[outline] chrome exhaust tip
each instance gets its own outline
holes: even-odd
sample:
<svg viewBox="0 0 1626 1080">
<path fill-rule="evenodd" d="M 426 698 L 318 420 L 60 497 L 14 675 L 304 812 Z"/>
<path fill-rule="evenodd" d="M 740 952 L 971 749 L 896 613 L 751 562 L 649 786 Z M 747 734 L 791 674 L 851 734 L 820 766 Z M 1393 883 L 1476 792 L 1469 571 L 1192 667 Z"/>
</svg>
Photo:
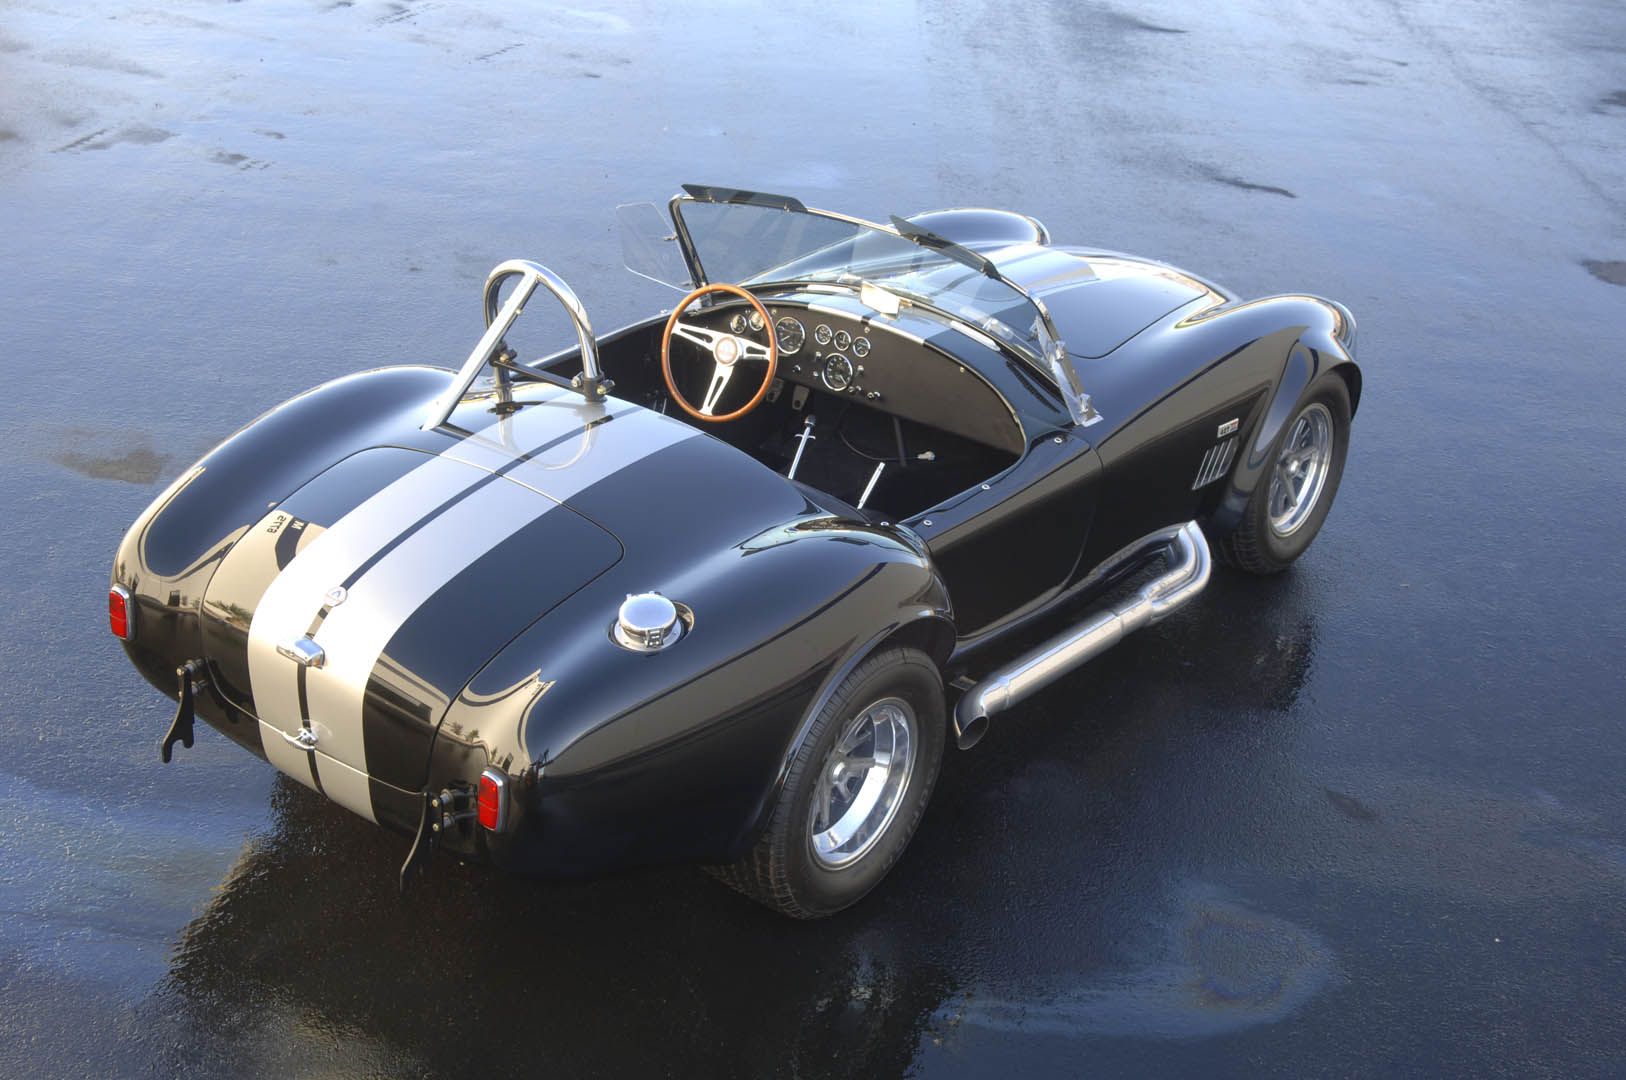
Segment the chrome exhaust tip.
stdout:
<svg viewBox="0 0 1626 1080">
<path fill-rule="evenodd" d="M 1118 604 L 1095 612 L 1067 630 L 995 670 L 965 692 L 955 708 L 952 723 L 958 748 L 969 749 L 985 736 L 992 716 L 1005 710 L 1103 652 L 1134 631 L 1158 622 L 1189 602 L 1205 588 L 1211 575 L 1212 557 L 1201 528 L 1196 522 L 1153 534 L 1131 548 L 1131 557 L 1156 544 L 1169 546 L 1170 567 Z"/>
<path fill-rule="evenodd" d="M 962 750 L 968 750 L 978 743 L 987 732 L 989 724 L 988 716 L 978 714 L 976 709 L 966 710 L 962 714 L 962 707 L 968 699 L 968 695 L 957 706 L 951 719 L 957 747 Z"/>
</svg>

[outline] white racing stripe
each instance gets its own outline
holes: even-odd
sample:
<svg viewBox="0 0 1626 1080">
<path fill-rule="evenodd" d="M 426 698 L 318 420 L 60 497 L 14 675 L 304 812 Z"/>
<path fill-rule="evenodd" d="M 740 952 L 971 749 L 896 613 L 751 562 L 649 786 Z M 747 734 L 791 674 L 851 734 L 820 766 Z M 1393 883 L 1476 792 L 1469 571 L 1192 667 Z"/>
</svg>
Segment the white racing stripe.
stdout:
<svg viewBox="0 0 1626 1080">
<path fill-rule="evenodd" d="M 302 727 L 297 665 L 276 650 L 304 636 L 324 603 L 323 596 L 405 530 L 450 499 L 488 477 L 488 472 L 437 454 L 381 489 L 312 540 L 302 544 L 297 555 L 267 587 L 253 613 L 247 646 L 251 692 L 257 717 L 274 730 L 293 735 Z M 265 737 L 261 742 L 272 765 L 312 787 L 309 753 L 279 737 Z M 575 420 L 553 411 L 558 427 L 555 437 L 568 433 Z M 482 437 L 502 422 L 496 420 L 471 437 Z M 367 809 L 357 811 L 371 817 L 370 800 L 362 800 Z"/>
<path fill-rule="evenodd" d="M 385 646 L 412 614 L 453 576 L 531 522 L 559 505 L 496 478 L 408 538 L 352 587 L 344 603 L 333 609 L 314 637 L 326 653 L 326 666 L 307 674 L 307 701 L 321 751 L 364 771 L 366 760 L 362 714 L 367 684 Z"/>
<path fill-rule="evenodd" d="M 275 649 L 305 635 L 327 592 L 437 507 L 503 468 L 508 479 L 493 479 L 408 536 L 353 583 L 343 604 L 333 607 L 313 637 L 325 652 L 325 667 L 306 671 L 306 696 L 312 726 L 318 736 L 318 768 L 329 755 L 347 768 L 321 771 L 322 786 L 330 797 L 366 818 L 375 819 L 368 788 L 363 713 L 367 683 L 386 646 L 419 607 L 451 579 L 523 527 L 575 495 L 645 457 L 700 434 L 698 430 L 652 412 L 616 402 L 624 412 L 603 423 L 607 407 L 567 395 L 508 416 L 466 438 L 371 497 L 304 548 L 267 590 L 251 623 L 249 649 L 251 683 L 257 712 L 269 727 L 292 734 L 301 727 L 296 665 Z M 267 731 L 266 754 L 277 767 L 309 785 L 309 754 Z M 564 437 L 562 442 L 517 465 L 514 459 Z"/>
<path fill-rule="evenodd" d="M 297 555 L 270 584 L 258 603 L 251 623 L 248 648 L 251 685 L 257 715 L 275 724 L 286 724 L 291 716 L 290 731 L 300 726 L 294 665 L 277 652 L 277 646 L 291 643 L 306 633 L 328 590 L 336 586 L 408 526 L 485 477 L 482 472 L 441 457 L 432 457 L 377 493 L 335 523 Z"/>
<path fill-rule="evenodd" d="M 613 421 L 590 426 L 583 424 L 578 434 L 525 461 L 513 465 L 508 442 L 488 438 L 489 432 L 464 440 L 444 453 L 446 457 L 486 469 L 506 468 L 507 478 L 562 503 L 611 475 L 649 455 L 702 434 L 699 430 L 650 410 L 635 408 L 618 414 Z M 543 409 L 527 409 L 513 419 L 515 427 L 508 437 L 533 447 L 547 442 L 520 426 L 528 423 L 541 426 Z M 604 414 L 598 406 L 577 406 L 575 411 L 587 421 Z M 549 408 L 564 409 L 564 402 L 550 403 Z"/>
</svg>

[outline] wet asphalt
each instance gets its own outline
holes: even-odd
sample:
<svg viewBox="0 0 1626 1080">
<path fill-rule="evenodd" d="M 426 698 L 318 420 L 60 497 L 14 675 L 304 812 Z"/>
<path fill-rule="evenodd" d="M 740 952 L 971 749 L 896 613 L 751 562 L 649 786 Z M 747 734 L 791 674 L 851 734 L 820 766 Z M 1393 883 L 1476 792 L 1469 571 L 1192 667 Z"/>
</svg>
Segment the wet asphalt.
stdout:
<svg viewBox="0 0 1626 1080">
<path fill-rule="evenodd" d="M 1029 4 L 728 5 L 505 8 L 457 1 L 0 4 L 0 442 L 0 688 L 0 1076 L 979 1075 L 1620 1075 L 1626 1072 L 1626 677 L 1622 677 L 1626 430 L 1626 9 L 1608 0 Z M 102 598 L 117 538 L 168 477 L 265 408 L 334 375 L 402 360 L 456 364 L 478 334 L 482 275 L 508 256 L 540 259 L 570 280 L 603 330 L 667 305 L 671 295 L 621 270 L 614 205 L 669 196 L 685 180 L 779 191 L 864 216 L 979 203 L 1035 213 L 1060 238 L 1166 258 L 1251 295 L 1303 290 L 1341 299 L 1357 313 L 1366 387 L 1340 495 L 1323 535 L 1294 571 L 1270 582 L 1218 575 L 1204 600 L 1009 714 L 973 753 L 954 754 L 909 855 L 871 899 L 836 920 L 793 925 L 684 867 L 590 882 L 539 883 L 449 866 L 405 904 L 393 892 L 404 842 L 350 817 L 210 732 L 166 768 L 155 751 L 170 708 L 136 676 L 106 632 Z"/>
</svg>

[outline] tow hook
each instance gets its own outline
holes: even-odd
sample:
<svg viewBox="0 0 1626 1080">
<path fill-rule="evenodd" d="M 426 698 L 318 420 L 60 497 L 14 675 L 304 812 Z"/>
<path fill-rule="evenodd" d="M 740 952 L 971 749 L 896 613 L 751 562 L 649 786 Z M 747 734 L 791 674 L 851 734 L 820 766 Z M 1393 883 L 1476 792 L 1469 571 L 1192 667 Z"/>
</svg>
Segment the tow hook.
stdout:
<svg viewBox="0 0 1626 1080">
<path fill-rule="evenodd" d="M 207 684 L 207 680 L 200 677 L 203 667 L 202 659 L 194 659 L 186 662 L 176 669 L 178 684 L 178 707 L 174 718 L 161 744 L 160 751 L 162 763 L 171 762 L 174 743 L 179 742 L 189 750 L 194 745 L 194 708 L 195 692 Z"/>
<path fill-rule="evenodd" d="M 420 820 L 412 847 L 400 870 L 400 891 L 403 896 L 423 871 L 439 839 L 449 831 L 459 827 L 463 821 L 474 819 L 478 814 L 475 789 L 468 785 L 450 785 L 437 793 L 423 792 Z"/>
</svg>

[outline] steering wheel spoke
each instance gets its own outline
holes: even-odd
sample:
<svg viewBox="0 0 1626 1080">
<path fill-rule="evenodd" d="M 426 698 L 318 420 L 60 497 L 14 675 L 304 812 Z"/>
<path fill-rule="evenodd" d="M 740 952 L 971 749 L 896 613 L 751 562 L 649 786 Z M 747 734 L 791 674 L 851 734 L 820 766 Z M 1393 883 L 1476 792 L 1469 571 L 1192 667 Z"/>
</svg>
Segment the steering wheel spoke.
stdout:
<svg viewBox="0 0 1626 1080">
<path fill-rule="evenodd" d="M 662 373 L 670 399 L 691 416 L 711 424 L 739 419 L 753 410 L 764 400 L 777 372 L 778 351 L 771 316 L 760 300 L 742 287 L 718 283 L 696 289 L 681 300 L 668 318 L 661 342 Z M 751 340 L 739 334 L 729 334 L 682 318 L 696 301 L 713 294 L 724 294 L 747 301 L 760 317 L 767 343 Z M 704 394 L 698 406 L 688 400 L 679 388 L 673 374 L 671 345 L 674 336 L 705 350 L 714 367 Z M 719 402 L 730 382 L 735 368 L 745 360 L 766 360 L 766 367 L 753 394 L 743 406 L 731 412 L 718 413 Z"/>
<path fill-rule="evenodd" d="M 701 414 L 707 417 L 715 417 L 715 405 L 729 381 L 734 370 L 732 366 L 717 364 L 700 407 Z"/>
<path fill-rule="evenodd" d="M 672 332 L 674 336 L 680 337 L 708 350 L 713 350 L 718 340 L 724 335 L 693 323 L 679 322 L 673 325 Z"/>
</svg>

